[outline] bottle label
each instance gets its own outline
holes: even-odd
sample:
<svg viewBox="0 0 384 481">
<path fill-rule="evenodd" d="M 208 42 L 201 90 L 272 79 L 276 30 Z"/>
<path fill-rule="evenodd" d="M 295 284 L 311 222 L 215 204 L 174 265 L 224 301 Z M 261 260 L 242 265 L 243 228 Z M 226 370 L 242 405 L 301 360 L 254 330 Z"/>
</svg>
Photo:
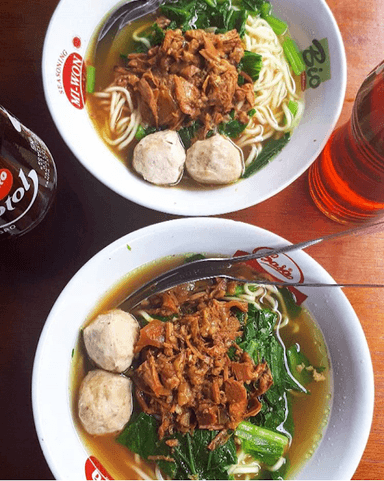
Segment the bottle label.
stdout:
<svg viewBox="0 0 384 481">
<path fill-rule="evenodd" d="M 51 155 L 47 147 L 42 140 L 5 109 L 0 105 L 0 240 L 21 235 L 29 230 L 39 223 L 45 215 L 52 201 L 56 186 L 56 169 Z"/>
<path fill-rule="evenodd" d="M 17 217 L 6 223 L 0 226 L 0 234 L 13 230 L 16 226 L 16 223 L 26 215 L 33 205 L 36 199 L 38 191 L 38 176 L 35 170 L 32 169 L 26 177 L 22 169 L 19 170 L 18 178 L 21 182 L 19 187 L 12 192 L 11 191 L 14 183 L 12 173 L 7 169 L 1 169 L 0 174 L 0 179 L 2 174 L 7 171 L 11 176 L 6 178 L 11 178 L 12 183 L 7 193 L 0 203 L 0 219 L 6 214 L 13 211 L 21 212 Z M 2 185 L 0 185 L 0 198 L 1 196 L 1 189 Z"/>
<path fill-rule="evenodd" d="M 11 172 L 9 169 L 3 168 L 4 169 L 0 169 L 0 201 L 6 197 L 9 193 L 13 185 L 13 177 Z"/>
</svg>

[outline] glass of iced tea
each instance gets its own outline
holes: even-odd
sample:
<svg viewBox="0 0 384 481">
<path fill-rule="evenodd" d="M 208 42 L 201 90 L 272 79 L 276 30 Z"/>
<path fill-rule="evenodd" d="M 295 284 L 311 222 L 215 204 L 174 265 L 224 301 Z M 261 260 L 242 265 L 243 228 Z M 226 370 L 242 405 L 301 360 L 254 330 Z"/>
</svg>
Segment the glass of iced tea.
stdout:
<svg viewBox="0 0 384 481">
<path fill-rule="evenodd" d="M 330 218 L 341 223 L 359 223 L 367 221 L 384 213 L 384 60 L 367 77 L 357 93 L 350 120 L 333 133 L 319 157 L 309 169 L 309 184 L 311 196 L 319 209 Z"/>
</svg>

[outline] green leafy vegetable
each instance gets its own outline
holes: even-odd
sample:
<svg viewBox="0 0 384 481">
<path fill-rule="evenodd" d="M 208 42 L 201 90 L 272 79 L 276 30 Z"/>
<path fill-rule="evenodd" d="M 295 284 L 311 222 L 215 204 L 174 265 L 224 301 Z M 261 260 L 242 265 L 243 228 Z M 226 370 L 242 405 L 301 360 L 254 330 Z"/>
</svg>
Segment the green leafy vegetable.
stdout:
<svg viewBox="0 0 384 481">
<path fill-rule="evenodd" d="M 282 480 L 286 479 L 286 475 L 288 471 L 289 465 L 290 467 L 290 462 L 288 457 L 284 457 L 284 462 L 280 468 L 276 470 L 271 472 L 270 475 L 272 480 Z"/>
<path fill-rule="evenodd" d="M 218 132 L 223 135 L 227 136 L 231 138 L 237 138 L 243 131 L 246 128 L 247 124 L 245 124 L 236 119 L 235 120 L 231 120 L 228 122 L 219 124 L 218 128 Z"/>
<path fill-rule="evenodd" d="M 244 55 L 240 62 L 239 61 L 238 70 L 247 74 L 251 77 L 253 81 L 256 81 L 259 77 L 260 72 L 262 67 L 262 56 L 256 53 L 245 50 Z"/>
<path fill-rule="evenodd" d="M 250 419 L 251 422 L 257 425 L 265 427 L 272 430 L 285 429 L 283 430 L 292 437 L 294 433 L 294 425 L 291 410 L 291 403 L 290 398 L 285 390 L 281 387 L 274 385 L 262 396 L 262 408 L 258 415 Z"/>
<path fill-rule="evenodd" d="M 158 427 L 158 423 L 155 418 L 142 412 L 140 414 L 132 416 L 128 424 L 117 438 L 117 442 L 125 446 L 134 453 L 136 453 L 144 459 L 148 459 L 148 456 L 170 456 L 170 448 L 166 445 L 165 440 L 159 441 L 157 431 Z M 163 460 L 158 462 L 160 468 L 164 470 L 165 473 L 172 477 L 174 477 L 177 470 L 175 463 L 164 461 Z"/>
<path fill-rule="evenodd" d="M 253 305 L 249 305 L 248 316 L 247 321 L 243 329 L 243 334 L 241 338 L 236 340 L 237 344 L 252 357 L 255 363 L 265 360 L 267 362 L 273 377 L 273 384 L 267 392 L 262 397 L 262 408 L 258 415 L 249 420 L 254 424 L 272 430 L 283 429 L 293 437 L 294 426 L 290 408 L 290 402 L 286 392 L 290 389 L 306 392 L 305 388 L 303 388 L 293 379 L 288 371 L 283 347 L 276 337 L 274 330 L 277 319 L 277 315 L 268 309 L 258 310 Z"/>
<path fill-rule="evenodd" d="M 178 434 L 175 436 L 179 443 L 172 451 L 172 456 L 175 460 L 178 467 L 176 474 L 176 479 L 228 479 L 228 475 L 227 468 L 231 465 L 236 463 L 237 459 L 235 443 L 232 436 L 223 446 L 218 447 L 212 451 L 207 448 L 208 444 L 212 441 L 218 432 L 205 430 L 195 430 L 193 436 L 189 434 L 182 435 Z"/>
<path fill-rule="evenodd" d="M 142 139 L 148 135 L 152 133 L 156 132 L 156 128 L 154 127 L 149 126 L 145 128 L 140 124 L 137 129 L 135 136 L 136 140 L 140 141 Z"/>
<path fill-rule="evenodd" d="M 233 436 L 225 444 L 212 451 L 207 448 L 208 445 L 218 433 L 217 431 L 195 430 L 194 434 L 177 434 L 171 437 L 178 440 L 178 445 L 172 449 L 166 444 L 165 439 L 159 442 L 157 431 L 159 424 L 154 417 L 144 413 L 140 413 L 132 418 L 116 440 L 120 443 L 147 460 L 149 456 L 166 456 L 174 461 L 161 460 L 157 461 L 160 468 L 173 479 L 228 479 L 227 467 L 237 462 L 236 449 Z"/>
<path fill-rule="evenodd" d="M 247 166 L 243 175 L 243 178 L 248 178 L 263 167 L 268 164 L 269 161 L 283 149 L 290 139 L 290 133 L 286 133 L 284 136 L 277 140 L 273 139 L 269 140 L 267 144 L 263 148 L 260 154 Z"/>
<path fill-rule="evenodd" d="M 237 82 L 240 86 L 244 85 L 245 81 L 245 79 L 243 75 L 239 74 L 238 77 L 238 82 Z"/>
<path fill-rule="evenodd" d="M 187 149 L 191 146 L 191 142 L 193 138 L 194 138 L 198 131 L 202 126 L 202 123 L 199 121 L 194 121 L 190 126 L 181 128 L 178 132 L 179 135 L 185 148 L 186 149 Z"/>
<path fill-rule="evenodd" d="M 292 318 L 296 318 L 302 311 L 302 307 L 296 303 L 295 298 L 291 291 L 287 288 L 286 287 L 280 289 L 280 293 L 283 298 L 286 307 L 290 317 Z"/>
<path fill-rule="evenodd" d="M 162 29 L 156 22 L 152 24 L 151 29 L 152 37 L 150 41 L 152 46 L 161 44 L 163 42 L 165 35 L 165 31 L 166 30 Z"/>
<path fill-rule="evenodd" d="M 306 390 L 296 383 L 288 371 L 285 363 L 284 348 L 277 338 L 274 333 L 274 329 L 277 319 L 277 314 L 267 309 L 258 310 L 250 303 L 248 311 L 248 319 L 246 324 L 243 329 L 243 335 L 241 340 L 236 341 L 238 345 L 251 356 L 256 364 L 265 358 L 271 370 L 275 386 L 279 386 L 284 390 L 289 389 L 293 389 L 306 392 Z"/>
<path fill-rule="evenodd" d="M 242 0 L 242 6 L 247 10 L 252 13 L 260 14 L 263 10 L 268 9 L 269 12 L 270 8 L 270 3 L 264 0 Z"/>
<path fill-rule="evenodd" d="M 286 38 L 283 43 L 282 46 L 286 57 L 295 74 L 298 75 L 305 71 L 306 67 L 301 53 L 298 48 L 297 44 L 294 40 L 290 38 Z"/>
<path fill-rule="evenodd" d="M 161 13 L 174 22 L 176 26 L 184 31 L 192 29 L 206 29 L 210 27 L 217 27 L 217 32 L 236 29 L 241 37 L 245 31 L 245 23 L 247 16 L 247 11 L 243 8 L 239 9 L 232 6 L 231 0 L 225 0 L 219 3 L 215 0 L 179 0 L 176 5 L 171 3 L 163 4 L 160 8 Z"/>
<path fill-rule="evenodd" d="M 307 385 L 312 381 L 313 377 L 312 372 L 308 371 L 306 367 L 310 366 L 310 363 L 308 359 L 300 350 L 300 346 L 296 344 L 287 349 L 287 357 L 290 369 L 294 377 L 303 385 Z"/>
<path fill-rule="evenodd" d="M 306 385 L 310 383 L 313 379 L 314 371 L 321 372 L 326 368 L 322 367 L 313 367 L 309 360 L 301 350 L 299 344 L 295 344 L 288 349 L 287 350 L 287 357 L 290 370 L 293 375 L 302 385 Z"/>
<path fill-rule="evenodd" d="M 266 463 L 270 466 L 274 465 L 283 455 L 289 444 L 289 440 L 286 436 L 271 430 L 258 426 L 246 421 L 242 421 L 235 430 L 235 435 L 242 440 L 242 447 L 245 452 L 251 455 L 256 459 Z"/>
</svg>

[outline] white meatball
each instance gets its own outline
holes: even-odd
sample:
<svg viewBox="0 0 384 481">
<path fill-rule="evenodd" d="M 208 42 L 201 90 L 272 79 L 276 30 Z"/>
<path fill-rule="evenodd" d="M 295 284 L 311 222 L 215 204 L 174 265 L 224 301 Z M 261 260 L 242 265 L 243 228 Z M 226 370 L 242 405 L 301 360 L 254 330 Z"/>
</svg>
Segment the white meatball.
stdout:
<svg viewBox="0 0 384 481">
<path fill-rule="evenodd" d="M 134 347 L 139 335 L 140 327 L 136 319 L 128 313 L 119 309 L 115 309 L 104 314 L 99 315 L 91 324 L 84 329 L 83 333 L 84 341 L 87 352 L 90 357 L 99 367 L 112 372 L 122 372 L 128 368 L 132 362 L 134 354 Z"/>
<path fill-rule="evenodd" d="M 185 150 L 176 131 L 167 130 L 153 133 L 148 135 L 142 139 L 134 149 L 133 158 L 133 166 L 136 171 L 143 176 L 144 179 L 154 184 L 163 185 L 171 185 L 177 183 L 180 179 L 183 173 L 185 161 Z"/>
<path fill-rule="evenodd" d="M 201 141 L 197 141 L 187 150 L 186 161 L 186 167 L 189 174 L 193 179 L 200 183 L 209 184 L 225 184 L 232 183 L 239 179 L 243 172 L 244 166 L 243 156 L 241 150 L 228 139 L 218 134 Z"/>
<path fill-rule="evenodd" d="M 132 413 L 132 381 L 126 377 L 102 370 L 95 370 L 89 372 L 82 382 L 80 389 L 78 407 L 79 417 L 85 429 L 89 434 L 96 435 L 100 435 L 114 433 L 121 431 L 129 420 Z"/>
</svg>

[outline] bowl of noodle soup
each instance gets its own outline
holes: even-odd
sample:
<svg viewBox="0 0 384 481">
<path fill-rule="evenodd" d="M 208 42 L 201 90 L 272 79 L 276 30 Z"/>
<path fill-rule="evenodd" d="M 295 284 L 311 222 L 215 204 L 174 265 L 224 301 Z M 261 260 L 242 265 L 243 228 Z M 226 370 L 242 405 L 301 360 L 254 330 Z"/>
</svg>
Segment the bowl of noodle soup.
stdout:
<svg viewBox="0 0 384 481">
<path fill-rule="evenodd" d="M 346 87 L 346 62 L 343 44 L 336 22 L 324 0 L 317 0 L 309 6 L 297 0 L 264 2 L 270 10 L 265 12 L 244 10 L 245 0 L 235 5 L 197 0 L 194 12 L 179 19 L 185 0 L 163 5 L 160 10 L 145 16 L 126 26 L 118 34 L 110 33 L 98 40 L 104 21 L 122 2 L 107 1 L 100 5 L 61 0 L 47 30 L 43 54 L 43 80 L 46 99 L 53 118 L 62 136 L 81 163 L 97 178 L 115 192 L 134 202 L 159 211 L 180 215 L 215 215 L 239 210 L 266 200 L 286 187 L 305 171 L 318 155 L 335 126 L 341 110 Z"/>
<path fill-rule="evenodd" d="M 272 248 L 287 244 L 285 240 L 265 230 L 246 224 L 218 218 L 195 218 L 174 220 L 150 226 L 124 236 L 105 248 L 86 263 L 67 285 L 52 308 L 41 336 L 35 358 L 32 383 L 33 412 L 39 441 L 53 475 L 58 479 L 79 479 L 85 475 L 86 479 L 161 479 L 151 465 L 144 463 L 124 446 L 116 442 L 116 435 L 89 435 L 84 431 L 77 412 L 79 385 L 90 366 L 89 359 L 84 362 L 82 339 L 85 329 L 99 314 L 118 307 L 129 291 L 192 254 L 229 256 L 240 250 L 250 252 L 256 248 Z M 298 287 L 296 293 L 296 302 L 302 306 L 299 314 L 288 313 L 273 301 L 275 294 L 269 289 L 264 295 L 252 290 L 246 294 L 257 310 L 265 303 L 270 311 L 282 313 L 280 334 L 287 346 L 293 341 L 298 343 L 314 365 L 325 367 L 322 380 L 308 384 L 311 395 L 296 394 L 288 397 L 288 406 L 293 402 L 293 440 L 288 453 L 291 463 L 287 479 L 351 479 L 365 448 L 372 420 L 374 397 L 372 364 L 366 340 L 357 316 L 340 288 Z M 290 268 L 294 280 L 313 282 L 333 282 L 331 276 L 306 253 L 300 251 L 272 259 L 277 263 Z M 277 269 L 272 269 L 267 256 L 258 264 L 277 277 Z M 226 475 L 215 479 L 223 479 L 240 468 L 235 464 Z M 205 454 L 200 450 L 195 454 L 200 460 Z M 241 465 L 243 475 L 249 466 Z M 150 316 L 148 305 L 145 315 Z"/>
</svg>

